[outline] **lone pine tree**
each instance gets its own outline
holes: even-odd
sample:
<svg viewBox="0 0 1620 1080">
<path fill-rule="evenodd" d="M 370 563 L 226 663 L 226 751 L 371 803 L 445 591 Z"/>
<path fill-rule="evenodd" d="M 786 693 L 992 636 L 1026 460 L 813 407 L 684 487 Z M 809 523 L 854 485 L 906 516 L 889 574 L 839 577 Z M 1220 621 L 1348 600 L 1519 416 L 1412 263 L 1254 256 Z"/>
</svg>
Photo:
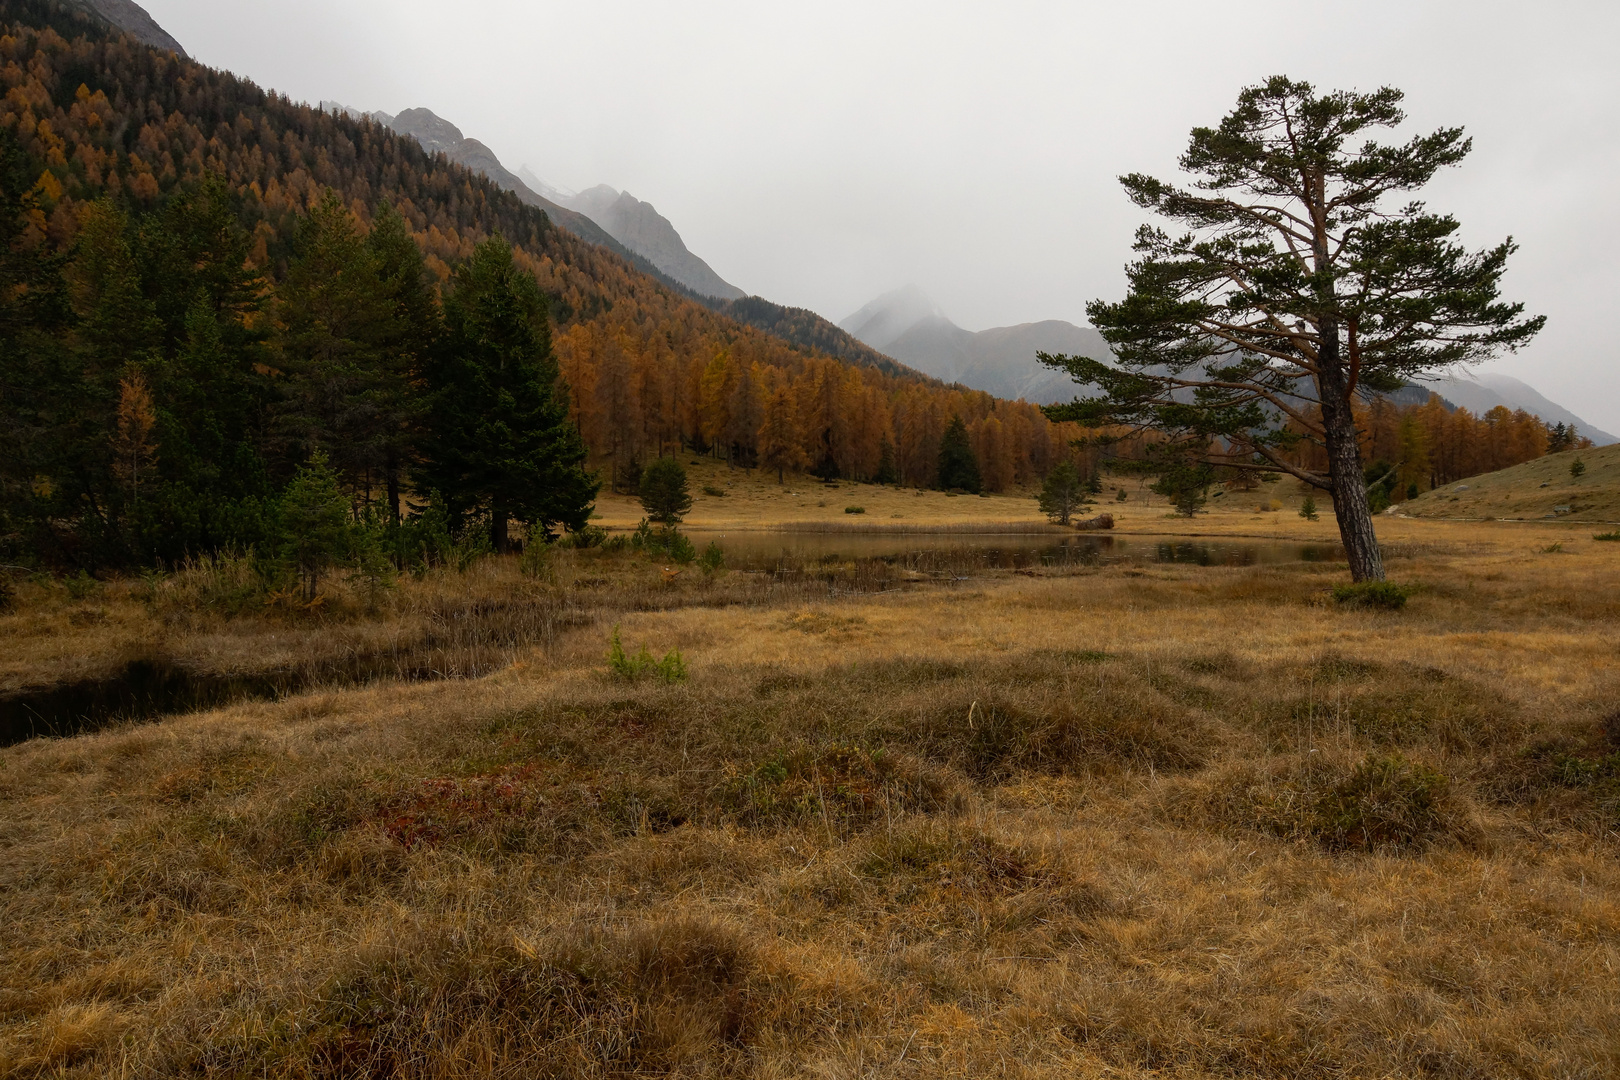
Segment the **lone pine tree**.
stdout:
<svg viewBox="0 0 1620 1080">
<path fill-rule="evenodd" d="M 677 459 L 672 456 L 659 458 L 646 467 L 641 476 L 639 492 L 640 501 L 652 520 L 671 527 L 679 523 L 693 505 L 686 472 Z"/>
<path fill-rule="evenodd" d="M 1066 526 L 1070 524 L 1074 513 L 1086 504 L 1087 488 L 1074 464 L 1064 461 L 1057 464 L 1046 476 L 1038 500 L 1040 509 L 1055 523 Z"/>
<path fill-rule="evenodd" d="M 1040 354 L 1040 360 L 1095 388 L 1093 395 L 1046 409 L 1048 417 L 1093 427 L 1155 429 L 1167 438 L 1163 460 L 1288 474 L 1331 494 L 1355 581 L 1383 579 L 1384 571 L 1368 504 L 1352 403 L 1356 394 L 1388 392 L 1419 376 L 1526 344 L 1545 322 L 1498 298 L 1512 240 L 1475 253 L 1455 242 L 1459 223 L 1414 201 L 1397 206 L 1391 197 L 1420 188 L 1442 168 L 1458 164 L 1471 149 L 1460 128 L 1446 128 L 1390 147 L 1360 138 L 1369 130 L 1403 123 L 1400 91 L 1315 93 L 1310 84 L 1277 77 L 1241 92 L 1236 107 L 1216 128 L 1195 128 L 1180 165 L 1194 180 L 1184 189 L 1138 173 L 1121 178 L 1132 201 L 1179 224 L 1179 235 L 1148 225 L 1138 231 L 1125 300 L 1089 304 L 1090 320 L 1112 347 L 1117 365 L 1086 357 Z M 1289 452 L 1302 440 L 1321 446 L 1329 463 L 1326 473 L 1302 467 Z"/>
</svg>

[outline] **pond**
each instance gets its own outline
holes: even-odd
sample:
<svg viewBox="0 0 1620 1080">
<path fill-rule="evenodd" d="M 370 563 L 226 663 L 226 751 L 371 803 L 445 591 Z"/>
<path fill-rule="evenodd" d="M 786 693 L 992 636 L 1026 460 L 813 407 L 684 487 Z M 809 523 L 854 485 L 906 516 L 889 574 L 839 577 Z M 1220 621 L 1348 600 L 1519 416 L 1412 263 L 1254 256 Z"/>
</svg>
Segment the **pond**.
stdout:
<svg viewBox="0 0 1620 1080">
<path fill-rule="evenodd" d="M 251 675 L 199 675 L 163 659 L 138 659 L 107 676 L 0 697 L 0 746 L 14 745 L 38 737 L 64 737 L 94 731 L 124 720 L 147 720 L 226 706 L 242 701 L 269 700 L 318 687 L 363 685 L 378 680 L 417 681 L 482 674 L 489 669 L 449 672 L 410 665 L 392 657 L 363 656 L 348 658 L 340 667 L 310 672 L 277 671 Z"/>
<path fill-rule="evenodd" d="M 1210 566 L 1248 566 L 1301 562 L 1333 562 L 1345 559 L 1341 545 L 1168 536 L 1121 536 L 1098 533 L 846 533 L 690 530 L 687 534 L 700 552 L 712 541 L 722 547 L 729 569 L 763 572 L 806 563 L 875 559 L 907 563 L 951 555 L 953 563 L 971 562 L 986 569 L 1022 569 L 1046 566 L 1171 563 Z"/>
</svg>

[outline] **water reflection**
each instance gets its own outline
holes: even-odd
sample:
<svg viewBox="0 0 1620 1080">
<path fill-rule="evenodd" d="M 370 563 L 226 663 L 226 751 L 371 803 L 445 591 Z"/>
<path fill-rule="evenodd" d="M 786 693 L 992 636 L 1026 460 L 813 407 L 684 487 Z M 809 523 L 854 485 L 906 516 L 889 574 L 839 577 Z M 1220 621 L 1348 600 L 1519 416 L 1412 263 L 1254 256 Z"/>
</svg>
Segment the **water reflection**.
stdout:
<svg viewBox="0 0 1620 1080">
<path fill-rule="evenodd" d="M 1303 561 L 1330 562 L 1345 558 L 1339 545 L 1199 538 L 1163 538 L 1102 535 L 1006 534 L 843 534 L 743 532 L 725 533 L 693 530 L 689 535 L 700 551 L 713 541 L 723 549 L 728 568 L 768 572 L 790 564 L 820 563 L 827 565 L 864 558 L 905 563 L 947 554 L 989 569 L 1020 569 L 1077 565 L 1138 564 L 1178 564 L 1241 567 Z"/>
</svg>

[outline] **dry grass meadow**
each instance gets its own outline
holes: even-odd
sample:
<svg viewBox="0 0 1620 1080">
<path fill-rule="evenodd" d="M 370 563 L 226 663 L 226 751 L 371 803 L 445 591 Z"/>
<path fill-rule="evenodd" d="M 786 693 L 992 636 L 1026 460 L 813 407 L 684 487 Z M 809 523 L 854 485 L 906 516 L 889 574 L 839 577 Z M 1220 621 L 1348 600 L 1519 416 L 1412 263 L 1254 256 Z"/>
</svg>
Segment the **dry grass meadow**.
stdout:
<svg viewBox="0 0 1620 1080">
<path fill-rule="evenodd" d="M 314 614 L 227 611 L 228 571 L 197 569 L 160 583 L 114 582 L 75 599 L 59 585 L 27 585 L 0 624 L 6 688 L 112 670 L 144 648 L 199 671 L 261 670 L 385 655 L 466 678 L 336 686 L 0 751 L 0 1076 L 149 1077 L 1615 1077 L 1620 1067 L 1620 548 L 1581 526 L 1380 520 L 1394 578 L 1416 588 L 1404 611 L 1350 609 L 1329 598 L 1342 566 L 1090 566 L 967 574 L 878 564 L 820 565 L 790 577 L 689 571 L 672 580 L 641 555 L 561 551 L 531 576 L 505 558 L 404 583 L 372 613 L 355 597 Z M 1222 506 L 1191 531 L 1320 539 L 1332 523 Z M 686 680 L 614 677 L 604 659 L 614 625 L 630 653 L 681 651 Z M 848 489 L 833 500 L 919 506 L 945 497 Z M 771 515 L 728 492 L 731 527 Z M 1144 506 L 1122 528 L 1170 530 L 1160 509 Z"/>
</svg>

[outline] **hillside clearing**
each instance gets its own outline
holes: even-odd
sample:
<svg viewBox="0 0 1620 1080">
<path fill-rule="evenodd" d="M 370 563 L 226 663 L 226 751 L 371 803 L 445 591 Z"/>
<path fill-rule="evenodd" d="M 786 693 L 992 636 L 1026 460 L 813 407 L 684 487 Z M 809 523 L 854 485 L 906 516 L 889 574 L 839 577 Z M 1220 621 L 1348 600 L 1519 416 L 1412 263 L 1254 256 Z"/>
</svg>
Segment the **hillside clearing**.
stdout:
<svg viewBox="0 0 1620 1080">
<path fill-rule="evenodd" d="M 1612 523 L 1620 520 L 1620 443 L 1607 446 L 1552 454 L 1504 470 L 1467 478 L 1399 504 L 1397 513 L 1412 517 L 1501 519 L 1518 520 L 1558 519 L 1574 522 Z M 1587 466 L 1580 477 L 1571 477 L 1570 466 L 1578 459 Z"/>
</svg>

